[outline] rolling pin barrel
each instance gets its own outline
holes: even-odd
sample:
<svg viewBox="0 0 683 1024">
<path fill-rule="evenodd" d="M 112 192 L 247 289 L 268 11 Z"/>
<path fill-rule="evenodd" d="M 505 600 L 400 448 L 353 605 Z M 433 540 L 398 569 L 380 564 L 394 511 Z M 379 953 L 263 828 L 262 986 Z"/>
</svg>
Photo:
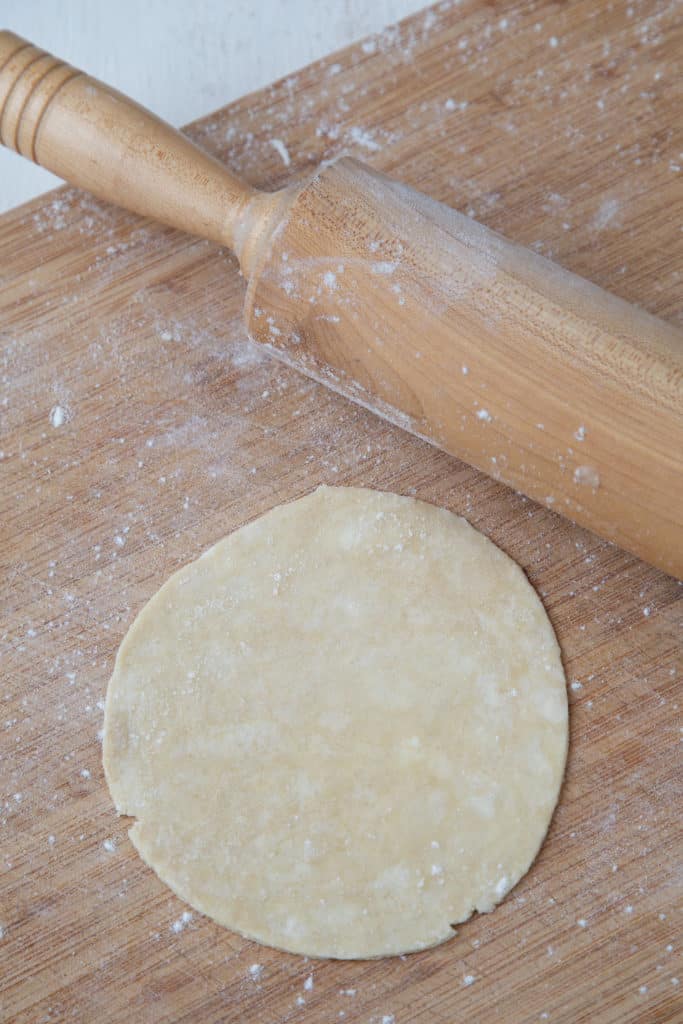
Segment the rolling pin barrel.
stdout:
<svg viewBox="0 0 683 1024">
<path fill-rule="evenodd" d="M 355 161 L 343 159 L 326 167 L 300 192 L 248 288 L 246 315 L 250 333 L 306 372 L 509 485 L 675 575 L 683 577 L 683 338 L 678 330 L 468 218 Z"/>
<path fill-rule="evenodd" d="M 302 371 L 672 574 L 683 576 L 683 341 L 679 331 L 450 209 L 348 158 L 327 165 L 301 185 L 270 194 L 255 192 L 180 133 L 122 95 L 7 32 L 0 32 L 0 140 L 78 186 L 135 212 L 233 247 L 249 279 L 245 318 L 251 335 Z"/>
</svg>

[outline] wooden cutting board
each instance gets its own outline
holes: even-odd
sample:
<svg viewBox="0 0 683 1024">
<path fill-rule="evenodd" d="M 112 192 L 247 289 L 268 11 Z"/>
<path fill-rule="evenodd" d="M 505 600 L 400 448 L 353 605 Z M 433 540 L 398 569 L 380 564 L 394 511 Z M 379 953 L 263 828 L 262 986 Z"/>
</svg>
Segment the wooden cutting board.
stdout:
<svg viewBox="0 0 683 1024">
<path fill-rule="evenodd" d="M 62 189 L 0 218 L 0 338 L 2 349 L 0 500 L 2 623 L 0 642 L 0 1018 L 7 1022 L 330 1022 L 386 1024 L 476 1022 L 658 1022 L 682 1019 L 680 757 L 681 588 L 676 582 L 270 359 L 246 340 L 240 317 L 243 288 L 234 259 L 215 247 L 107 207 L 72 189 Z M 544 601 L 561 641 L 569 683 L 571 738 L 567 777 L 547 841 L 530 873 L 492 915 L 476 916 L 447 944 L 426 953 L 375 962 L 316 962 L 259 947 L 188 911 L 138 858 L 108 797 L 99 757 L 103 701 L 117 646 L 137 611 L 169 574 L 227 533 L 277 503 L 298 497 L 322 482 L 371 486 L 417 496 L 459 512 L 522 564 Z M 676 3 L 464 3 L 439 5 L 196 123 L 188 133 L 259 187 L 274 187 L 344 149 L 667 319 L 682 318 L 681 137 L 683 24 Z"/>
</svg>

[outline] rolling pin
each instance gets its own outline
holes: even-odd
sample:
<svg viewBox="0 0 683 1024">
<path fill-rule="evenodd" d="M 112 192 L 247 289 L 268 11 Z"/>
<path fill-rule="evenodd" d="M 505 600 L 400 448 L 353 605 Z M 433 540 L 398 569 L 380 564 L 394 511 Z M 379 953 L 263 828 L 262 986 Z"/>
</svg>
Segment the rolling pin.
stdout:
<svg viewBox="0 0 683 1024">
<path fill-rule="evenodd" d="M 683 577 L 683 335 L 671 326 L 502 237 L 469 218 L 347 157 L 328 163 L 302 181 L 270 194 L 252 189 L 174 129 L 126 97 L 7 31 L 0 33 L 0 139 L 6 145 L 98 197 L 234 249 L 247 282 L 245 318 L 250 336 L 308 375 L 670 573 Z"/>
</svg>

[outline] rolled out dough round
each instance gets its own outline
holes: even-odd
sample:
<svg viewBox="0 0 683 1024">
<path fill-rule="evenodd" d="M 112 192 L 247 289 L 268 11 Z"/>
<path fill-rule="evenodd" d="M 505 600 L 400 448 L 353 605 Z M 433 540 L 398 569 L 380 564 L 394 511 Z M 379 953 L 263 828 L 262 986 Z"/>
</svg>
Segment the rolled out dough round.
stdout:
<svg viewBox="0 0 683 1024">
<path fill-rule="evenodd" d="M 107 696 L 104 747 L 106 777 L 118 812 L 137 817 L 129 835 L 143 858 L 179 896 L 220 923 L 269 945 L 314 956 L 365 958 L 417 950 L 442 942 L 475 910 L 490 911 L 528 870 L 546 833 L 561 784 L 567 749 L 567 699 L 560 653 L 546 612 L 522 572 L 502 551 L 453 513 L 413 499 L 364 489 L 324 487 L 239 529 L 173 576 L 138 615 L 121 646 Z"/>
</svg>

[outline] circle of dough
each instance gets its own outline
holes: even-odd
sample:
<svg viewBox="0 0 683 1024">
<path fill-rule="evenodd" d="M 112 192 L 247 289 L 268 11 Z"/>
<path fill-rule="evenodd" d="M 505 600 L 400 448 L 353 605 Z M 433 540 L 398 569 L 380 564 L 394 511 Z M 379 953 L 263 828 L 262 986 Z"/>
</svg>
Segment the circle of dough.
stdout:
<svg viewBox="0 0 683 1024">
<path fill-rule="evenodd" d="M 490 541 L 452 513 L 417 500 L 365 489 L 324 487 L 293 503 L 280 506 L 232 534 L 170 578 L 137 617 L 120 648 L 107 696 L 104 747 L 106 777 L 118 812 L 137 817 L 129 835 L 142 857 L 180 897 L 222 924 L 269 945 L 313 956 L 364 958 L 423 949 L 445 940 L 474 910 L 490 911 L 528 870 L 545 835 L 561 785 L 567 749 L 567 691 L 557 641 L 541 603 L 519 567 Z"/>
</svg>

